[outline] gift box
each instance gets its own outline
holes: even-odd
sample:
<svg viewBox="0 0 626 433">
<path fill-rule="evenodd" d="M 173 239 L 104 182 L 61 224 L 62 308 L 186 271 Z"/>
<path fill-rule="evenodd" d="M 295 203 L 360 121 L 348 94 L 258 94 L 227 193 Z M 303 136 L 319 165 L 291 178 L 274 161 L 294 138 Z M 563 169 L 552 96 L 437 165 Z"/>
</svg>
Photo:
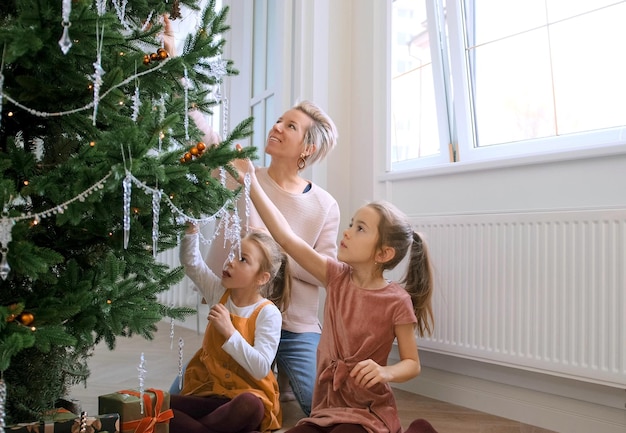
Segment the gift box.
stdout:
<svg viewBox="0 0 626 433">
<path fill-rule="evenodd" d="M 81 418 L 68 411 L 63 412 L 58 412 L 43 421 L 28 423 L 21 423 L 10 426 L 4 428 L 5 433 L 76 433 L 80 432 L 81 426 Z M 85 416 L 85 433 L 118 433 L 120 429 L 120 419 L 118 413 L 93 416 Z"/>
<path fill-rule="evenodd" d="M 100 396 L 98 398 L 99 413 L 118 413 L 120 416 L 121 433 L 169 433 L 169 420 L 173 417 L 173 413 L 170 407 L 170 399 L 169 392 L 165 392 L 154 388 L 144 390 L 143 395 L 138 390 L 124 390 L 113 393 Z"/>
</svg>

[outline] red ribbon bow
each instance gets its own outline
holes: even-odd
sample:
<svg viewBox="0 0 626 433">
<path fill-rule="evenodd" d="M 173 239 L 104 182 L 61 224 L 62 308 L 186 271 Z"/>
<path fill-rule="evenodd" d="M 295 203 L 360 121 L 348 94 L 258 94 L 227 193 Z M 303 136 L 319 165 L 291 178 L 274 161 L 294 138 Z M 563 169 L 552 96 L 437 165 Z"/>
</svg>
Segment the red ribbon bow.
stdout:
<svg viewBox="0 0 626 433">
<path fill-rule="evenodd" d="M 150 396 L 145 393 L 143 394 L 144 404 L 144 409 L 147 416 L 142 419 L 124 422 L 122 424 L 122 431 L 133 429 L 135 433 L 154 433 L 156 424 L 167 421 L 173 417 L 173 412 L 170 408 L 162 412 L 161 410 L 163 399 L 163 391 L 156 389 L 150 388 L 145 391 L 148 392 L 152 392 L 156 395 L 156 400 L 154 408 L 154 415 L 152 415 L 152 406 Z M 133 395 L 141 398 L 141 394 L 137 391 L 131 390 L 124 390 L 117 393 Z"/>
</svg>

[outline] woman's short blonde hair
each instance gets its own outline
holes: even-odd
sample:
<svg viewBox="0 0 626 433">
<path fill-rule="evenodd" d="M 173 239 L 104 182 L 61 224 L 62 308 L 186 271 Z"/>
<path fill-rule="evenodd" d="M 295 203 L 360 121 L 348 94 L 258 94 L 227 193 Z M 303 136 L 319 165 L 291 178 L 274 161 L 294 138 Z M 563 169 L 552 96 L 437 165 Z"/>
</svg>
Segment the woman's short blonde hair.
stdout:
<svg viewBox="0 0 626 433">
<path fill-rule="evenodd" d="M 323 159 L 337 144 L 338 134 L 336 126 L 330 117 L 317 105 L 310 101 L 302 101 L 292 108 L 307 114 L 313 121 L 311 127 L 305 132 L 304 143 L 306 147 L 315 145 L 316 149 L 307 159 L 307 163 L 311 164 Z"/>
</svg>

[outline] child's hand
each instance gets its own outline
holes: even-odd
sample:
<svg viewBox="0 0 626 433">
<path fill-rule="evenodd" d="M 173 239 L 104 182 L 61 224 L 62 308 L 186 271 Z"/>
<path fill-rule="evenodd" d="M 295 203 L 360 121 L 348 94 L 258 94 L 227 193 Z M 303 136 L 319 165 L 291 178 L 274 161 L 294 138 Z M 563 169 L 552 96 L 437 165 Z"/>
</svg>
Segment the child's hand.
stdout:
<svg viewBox="0 0 626 433">
<path fill-rule="evenodd" d="M 166 14 L 162 16 L 163 20 L 164 30 L 162 35 L 164 48 L 170 56 L 174 57 L 176 54 L 175 39 L 174 34 L 169 16 Z"/>
<path fill-rule="evenodd" d="M 193 234 L 198 233 L 198 226 L 192 222 L 187 222 L 185 233 L 189 234 Z"/>
<path fill-rule="evenodd" d="M 384 367 L 378 364 L 371 359 L 367 359 L 356 364 L 350 373 L 351 377 L 355 378 L 355 382 L 360 386 L 365 388 L 369 388 L 378 383 L 385 383 L 389 381 Z"/>
<path fill-rule="evenodd" d="M 215 304 L 211 309 L 209 313 L 208 318 L 210 325 L 216 327 L 217 331 L 223 336 L 227 339 L 236 331 L 232 323 L 229 311 L 227 309 L 224 305 L 220 304 Z"/>
</svg>

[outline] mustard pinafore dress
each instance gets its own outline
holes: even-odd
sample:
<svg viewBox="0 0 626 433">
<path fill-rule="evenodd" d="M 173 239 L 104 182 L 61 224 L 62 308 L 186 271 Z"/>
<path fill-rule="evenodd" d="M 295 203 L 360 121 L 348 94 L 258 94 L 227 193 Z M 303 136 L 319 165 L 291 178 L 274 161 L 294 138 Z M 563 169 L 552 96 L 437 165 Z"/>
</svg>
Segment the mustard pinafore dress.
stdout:
<svg viewBox="0 0 626 433">
<path fill-rule="evenodd" d="M 190 360 L 185 372 L 181 395 L 208 396 L 217 396 L 231 398 L 243 393 L 249 392 L 258 396 L 262 401 L 265 408 L 265 413 L 261 426 L 261 431 L 280 429 L 282 422 L 282 415 L 279 400 L 279 391 L 277 381 L 272 371 L 261 380 L 255 379 L 229 355 L 221 348 L 226 339 L 209 324 L 206 329 L 202 346 Z M 249 318 L 245 318 L 231 314 L 231 319 L 234 326 L 248 343 L 253 345 L 256 325 L 256 319 L 261 310 L 272 302 L 268 300 L 258 305 Z M 220 304 L 225 304 L 231 294 L 228 289 L 220 300 Z"/>
</svg>

